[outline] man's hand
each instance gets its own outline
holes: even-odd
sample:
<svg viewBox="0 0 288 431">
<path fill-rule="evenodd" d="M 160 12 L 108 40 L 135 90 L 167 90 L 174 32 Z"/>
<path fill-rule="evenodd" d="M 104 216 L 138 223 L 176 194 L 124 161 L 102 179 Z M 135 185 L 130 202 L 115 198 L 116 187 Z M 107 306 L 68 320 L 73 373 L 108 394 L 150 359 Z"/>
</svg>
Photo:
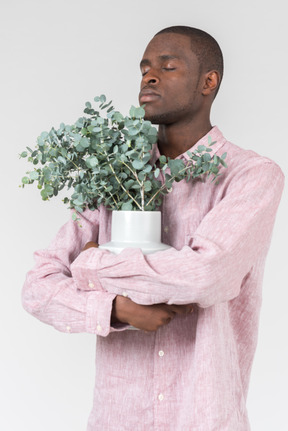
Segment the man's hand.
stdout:
<svg viewBox="0 0 288 431">
<path fill-rule="evenodd" d="M 133 326 L 136 328 L 146 331 L 155 331 L 161 327 L 168 324 L 177 314 L 182 315 L 186 315 L 193 312 L 193 304 L 181 305 L 169 305 L 165 304 L 143 305 L 139 305 L 128 298 L 118 295 L 113 302 L 113 307 L 111 317 L 111 324 L 119 323 L 125 323 Z M 92 241 L 86 244 L 82 251 L 84 251 L 92 247 L 98 248 L 98 244 Z"/>
<path fill-rule="evenodd" d="M 98 244 L 92 241 L 91 241 L 87 243 L 86 244 L 84 247 L 82 251 L 84 251 L 88 249 L 89 248 L 93 247 L 98 248 Z"/>
<path fill-rule="evenodd" d="M 118 322 L 130 324 L 136 328 L 146 331 L 155 331 L 161 327 L 168 324 L 176 315 L 176 314 L 185 315 L 189 314 L 193 312 L 193 308 L 192 304 L 182 305 L 169 305 L 165 304 L 145 305 L 139 305 L 126 297 L 120 296 L 116 296 L 115 301 L 114 299 L 111 320 L 111 324 L 114 324 Z"/>
</svg>

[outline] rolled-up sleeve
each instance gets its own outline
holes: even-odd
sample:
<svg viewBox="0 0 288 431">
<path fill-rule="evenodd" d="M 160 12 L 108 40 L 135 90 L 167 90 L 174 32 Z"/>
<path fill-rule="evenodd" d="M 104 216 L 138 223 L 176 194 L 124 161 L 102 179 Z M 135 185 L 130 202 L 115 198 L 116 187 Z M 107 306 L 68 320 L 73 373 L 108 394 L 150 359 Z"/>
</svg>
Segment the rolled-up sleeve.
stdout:
<svg viewBox="0 0 288 431">
<path fill-rule="evenodd" d="M 110 327 L 111 311 L 115 294 L 101 290 L 94 288 L 93 279 L 87 279 L 87 283 L 79 288 L 72 275 L 70 269 L 71 262 L 77 259 L 86 243 L 90 241 L 97 241 L 99 227 L 98 222 L 98 211 L 88 211 L 79 216 L 78 222 L 71 220 L 61 228 L 51 245 L 45 250 L 37 251 L 34 256 L 35 260 L 35 267 L 27 274 L 22 293 L 22 302 L 25 309 L 34 316 L 43 322 L 53 326 L 59 331 L 71 333 L 86 332 L 106 336 L 117 329 Z M 89 248 L 84 254 L 89 256 Z"/>
</svg>

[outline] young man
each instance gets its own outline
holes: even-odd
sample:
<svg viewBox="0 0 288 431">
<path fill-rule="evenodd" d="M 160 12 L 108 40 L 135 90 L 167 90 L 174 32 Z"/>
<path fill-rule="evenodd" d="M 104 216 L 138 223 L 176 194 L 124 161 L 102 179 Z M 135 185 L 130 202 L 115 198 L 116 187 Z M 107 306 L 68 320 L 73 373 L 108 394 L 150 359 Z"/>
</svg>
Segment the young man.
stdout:
<svg viewBox="0 0 288 431">
<path fill-rule="evenodd" d="M 256 345 L 264 263 L 283 186 L 283 174 L 275 163 L 250 151 L 245 151 L 227 141 L 217 127 L 211 127 L 210 110 L 222 78 L 223 64 L 221 51 L 216 41 L 207 33 L 188 27 L 173 27 L 160 31 L 148 45 L 141 62 L 142 79 L 139 100 L 145 106 L 146 118 L 159 126 L 159 137 L 154 156 L 155 163 L 160 154 L 185 160 L 185 152 L 195 145 L 207 144 L 209 135 L 215 143 L 212 154 L 227 153 L 228 168 L 224 170 L 217 186 L 207 180 L 176 183 L 172 192 L 163 199 L 162 212 L 163 241 L 172 246 L 170 250 L 145 256 L 139 249 L 128 249 L 117 255 L 96 248 L 96 243 L 106 243 L 110 238 L 110 212 L 102 207 L 93 212 L 87 210 L 81 216 L 81 228 L 72 220 L 62 228 L 49 248 L 36 253 L 36 267 L 28 274 L 23 292 L 23 306 L 36 317 L 62 331 L 98 334 L 94 403 L 87 430 L 92 431 L 246 431 L 250 429 L 245 405 L 251 368 Z M 138 327 L 139 331 L 126 330 L 128 324 Z"/>
</svg>

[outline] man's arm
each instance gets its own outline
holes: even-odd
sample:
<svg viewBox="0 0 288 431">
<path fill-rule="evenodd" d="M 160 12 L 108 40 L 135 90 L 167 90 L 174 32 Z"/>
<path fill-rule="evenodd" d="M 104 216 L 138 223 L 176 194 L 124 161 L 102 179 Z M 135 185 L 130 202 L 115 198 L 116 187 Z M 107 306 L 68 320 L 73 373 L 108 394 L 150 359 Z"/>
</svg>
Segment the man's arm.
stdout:
<svg viewBox="0 0 288 431">
<path fill-rule="evenodd" d="M 161 327 L 168 324 L 177 315 L 185 315 L 193 312 L 193 304 L 181 305 L 153 304 L 154 305 L 140 305 L 123 296 L 117 295 L 113 301 L 111 316 L 111 326 L 115 326 L 121 324 L 127 324 L 139 329 L 146 331 L 155 331 Z M 92 247 L 98 248 L 98 244 L 92 241 L 86 244 L 83 250 L 84 251 Z"/>
<path fill-rule="evenodd" d="M 144 305 L 140 305 L 130 300 L 129 298 L 121 296 L 116 296 L 113 302 L 113 307 L 111 317 L 112 325 L 120 322 L 123 323 L 127 323 L 136 328 L 146 331 L 156 331 L 161 327 L 167 325 L 177 314 L 184 316 L 193 312 L 193 307 L 191 304 L 183 305 L 170 305 L 164 304 Z"/>
<path fill-rule="evenodd" d="M 86 332 L 106 336 L 112 331 L 125 330 L 128 324 L 147 331 L 153 331 L 170 322 L 176 314 L 185 314 L 191 311 L 191 307 L 175 307 L 162 304 L 155 306 L 140 306 L 125 298 L 102 290 L 93 292 L 93 281 L 87 280 L 86 289 L 78 289 L 70 270 L 71 263 L 79 255 L 85 252 L 88 248 L 97 246 L 92 240 L 98 237 L 98 211 L 93 211 L 80 215 L 81 228 L 76 222 L 71 220 L 61 229 L 49 248 L 35 253 L 36 266 L 27 275 L 22 294 L 23 305 L 26 310 L 40 320 L 55 327 L 58 331 L 67 332 Z"/>
<path fill-rule="evenodd" d="M 53 326 L 58 330 L 64 332 L 81 332 L 96 333 L 104 336 L 117 329 L 109 327 L 113 302 L 116 295 L 103 291 L 79 290 L 72 276 L 70 269 L 71 262 L 80 254 L 86 244 L 98 237 L 98 211 L 89 212 L 79 215 L 80 224 L 71 219 L 61 228 L 56 237 L 48 248 L 35 253 L 35 267 L 27 274 L 22 293 L 22 300 L 24 308 L 30 313 L 43 322 Z"/>
<path fill-rule="evenodd" d="M 72 264 L 72 271 L 76 281 L 81 287 L 88 276 L 94 280 L 95 288 L 119 295 L 126 295 L 136 303 L 149 305 L 157 303 L 180 304 L 196 303 L 202 307 L 207 307 L 216 303 L 233 299 L 239 294 L 242 281 L 260 255 L 264 258 L 268 249 L 275 216 L 283 188 L 284 177 L 278 165 L 265 159 L 259 158 L 240 167 L 226 185 L 225 194 L 220 202 L 208 213 L 199 226 L 189 244 L 179 251 L 172 249 L 146 256 L 138 249 L 128 249 L 116 256 L 104 250 L 89 249 Z"/>
</svg>

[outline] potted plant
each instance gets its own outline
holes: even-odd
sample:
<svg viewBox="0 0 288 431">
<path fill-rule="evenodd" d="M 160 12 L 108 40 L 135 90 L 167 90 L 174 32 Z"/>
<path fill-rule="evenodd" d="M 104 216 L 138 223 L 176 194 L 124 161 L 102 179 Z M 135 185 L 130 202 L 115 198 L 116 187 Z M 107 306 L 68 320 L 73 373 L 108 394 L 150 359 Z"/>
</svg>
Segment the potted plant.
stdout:
<svg viewBox="0 0 288 431">
<path fill-rule="evenodd" d="M 93 98 L 99 105 L 98 111 L 88 101 L 83 112 L 87 115 L 80 118 L 72 125 L 61 124 L 58 129 L 53 128 L 48 132 L 42 132 L 34 149 L 29 148 L 21 153 L 19 157 L 26 158 L 34 165 L 34 169 L 26 173 L 22 180 L 22 186 L 37 182 L 43 200 L 48 200 L 64 188 L 72 191 L 71 195 L 62 200 L 71 208 L 75 209 L 72 216 L 77 222 L 77 214 L 87 208 L 94 210 L 102 204 L 113 211 L 112 222 L 112 242 L 104 247 L 118 253 L 124 247 L 139 247 L 144 239 L 143 233 L 150 236 L 148 240 L 151 244 L 144 252 L 149 252 L 169 247 L 161 243 L 161 219 L 159 210 L 163 196 L 171 191 L 174 181 L 190 180 L 203 175 L 212 176 L 214 181 L 218 176 L 220 165 L 226 167 L 225 160 L 226 155 L 210 157 L 211 147 L 214 143 L 208 137 L 207 147 L 201 144 L 192 152 L 187 152 L 189 158 L 188 162 L 178 159 L 171 159 L 161 155 L 157 165 L 152 163 L 153 146 L 157 141 L 157 129 L 144 119 L 145 112 L 143 107 L 130 107 L 129 116 L 124 116 L 113 108 L 111 101 L 107 103 L 105 95 Z M 134 220 L 140 216 L 140 230 Z M 144 221 L 144 217 L 153 217 L 152 221 Z M 124 245 L 117 243 L 124 240 Z"/>
</svg>

